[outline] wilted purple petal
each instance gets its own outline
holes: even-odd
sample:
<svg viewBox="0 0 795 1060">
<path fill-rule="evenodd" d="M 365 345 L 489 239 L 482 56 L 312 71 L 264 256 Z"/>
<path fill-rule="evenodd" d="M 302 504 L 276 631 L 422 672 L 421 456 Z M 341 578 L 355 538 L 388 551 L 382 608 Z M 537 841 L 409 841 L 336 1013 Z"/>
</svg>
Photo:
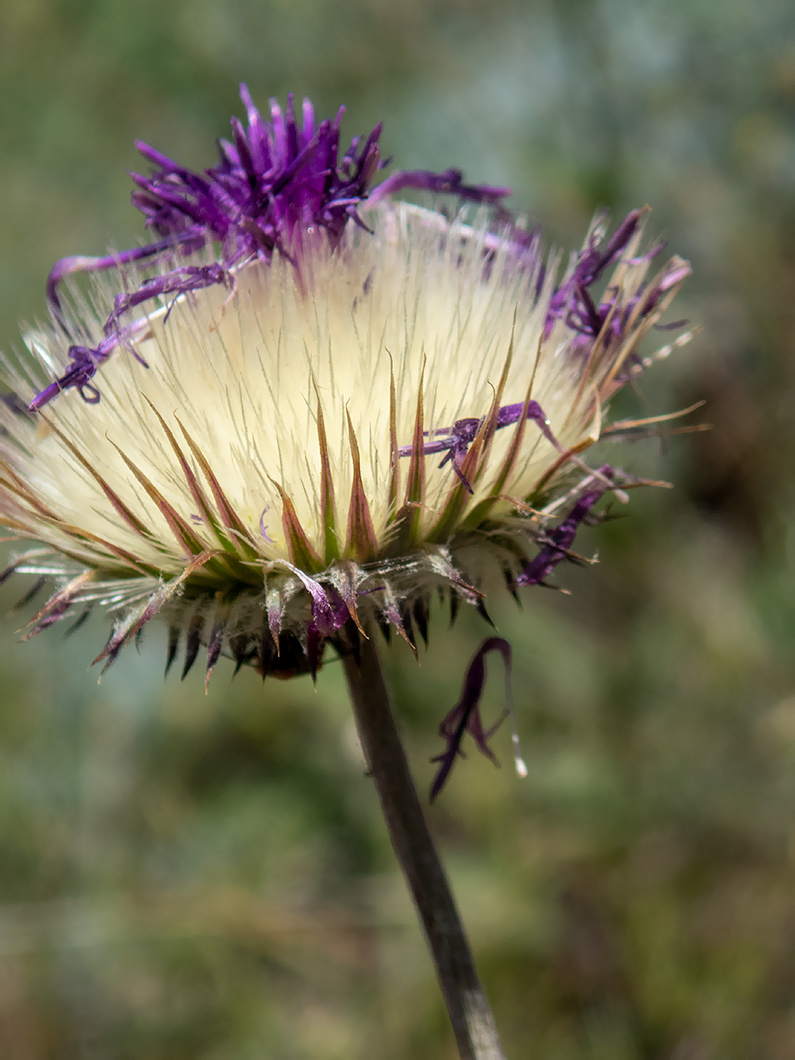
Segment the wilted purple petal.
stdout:
<svg viewBox="0 0 795 1060">
<path fill-rule="evenodd" d="M 468 732 L 475 740 L 478 750 L 496 765 L 500 765 L 488 745 L 488 741 L 508 714 L 510 706 L 490 729 L 484 729 L 479 707 L 485 679 L 485 656 L 492 651 L 499 651 L 503 657 L 506 669 L 506 694 L 509 689 L 511 666 L 511 647 L 507 641 L 498 637 L 489 637 L 481 646 L 471 660 L 465 675 L 461 696 L 458 703 L 444 718 L 439 729 L 440 734 L 448 743 L 443 753 L 431 760 L 440 763 L 430 791 L 430 800 L 434 800 L 446 782 L 458 755 L 464 757 L 460 747 L 464 734 Z"/>
</svg>

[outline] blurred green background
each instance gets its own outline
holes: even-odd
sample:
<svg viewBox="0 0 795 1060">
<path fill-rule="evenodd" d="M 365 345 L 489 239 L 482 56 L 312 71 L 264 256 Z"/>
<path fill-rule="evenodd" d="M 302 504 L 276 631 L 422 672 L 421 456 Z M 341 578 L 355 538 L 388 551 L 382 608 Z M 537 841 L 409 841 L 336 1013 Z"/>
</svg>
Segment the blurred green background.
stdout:
<svg viewBox="0 0 795 1060">
<path fill-rule="evenodd" d="M 674 313 L 704 324 L 694 344 L 644 379 L 638 406 L 658 414 L 705 397 L 712 431 L 610 452 L 608 460 L 676 482 L 676 490 L 635 493 L 627 516 L 581 536 L 579 547 L 600 552 L 599 566 L 558 572 L 573 595 L 526 591 L 521 613 L 506 598 L 489 606 L 516 653 L 514 678 L 529 778 L 514 777 L 507 729 L 495 739 L 503 770 L 472 753 L 430 812 L 511 1060 L 790 1060 L 795 1054 L 795 615 L 792 572 L 795 253 L 795 16 L 790 2 L 570 0 L 534 4 L 491 0 L 267 0 L 5 0 L 0 11 L 0 341 L 7 348 L 42 310 L 44 277 L 57 257 L 132 245 L 142 233 L 124 170 L 137 166 L 136 136 L 195 166 L 211 163 L 244 79 L 263 107 L 270 95 L 311 95 L 322 115 L 348 103 L 347 134 L 386 122 L 383 144 L 403 168 L 462 166 L 471 179 L 515 186 L 514 204 L 542 221 L 551 242 L 577 246 L 595 207 L 653 204 L 652 229 L 693 262 L 694 275 Z M 318 681 L 266 682 L 222 662 L 205 697 L 200 673 L 163 683 L 164 637 L 155 629 L 98 684 L 87 666 L 105 639 L 100 621 L 65 639 L 57 630 L 19 646 L 19 613 L 4 619 L 0 648 L 0 1056 L 14 1060 L 344 1060 L 454 1057 L 452 1041 L 421 937 L 358 756 L 339 666 L 327 665 Z M 402 644 L 387 654 L 391 679 L 419 785 L 428 788 L 440 717 L 456 700 L 465 661 L 487 630 L 467 615 L 452 631 L 439 613 L 419 668 Z M 493 673 L 487 709 L 499 711 L 501 681 Z M 9 609 L 25 586 L 9 586 L 0 601 Z"/>
</svg>

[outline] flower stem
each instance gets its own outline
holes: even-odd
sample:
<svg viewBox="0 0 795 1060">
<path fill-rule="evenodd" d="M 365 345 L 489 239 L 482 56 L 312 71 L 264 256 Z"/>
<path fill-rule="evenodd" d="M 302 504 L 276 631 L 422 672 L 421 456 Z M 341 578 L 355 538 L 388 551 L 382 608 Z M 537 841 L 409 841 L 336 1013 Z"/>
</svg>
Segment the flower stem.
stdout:
<svg viewBox="0 0 795 1060">
<path fill-rule="evenodd" d="M 346 674 L 357 725 L 366 758 L 375 783 L 390 838 L 420 917 L 457 1042 L 461 1060 L 504 1060 L 492 1012 L 476 971 L 468 939 L 422 809 L 395 721 L 373 635 L 369 640 L 359 640 L 358 656 L 350 655 L 345 658 Z"/>
</svg>

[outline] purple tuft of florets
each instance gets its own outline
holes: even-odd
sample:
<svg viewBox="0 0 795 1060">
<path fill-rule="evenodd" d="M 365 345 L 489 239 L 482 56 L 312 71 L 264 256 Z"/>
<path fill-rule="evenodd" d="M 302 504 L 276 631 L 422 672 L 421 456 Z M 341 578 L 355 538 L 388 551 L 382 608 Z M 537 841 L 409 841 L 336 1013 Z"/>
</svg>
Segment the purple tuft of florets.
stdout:
<svg viewBox="0 0 795 1060">
<path fill-rule="evenodd" d="M 169 266 L 163 275 L 144 281 L 136 291 L 119 296 L 106 323 L 104 340 L 95 348 L 73 345 L 68 352 L 71 363 L 64 374 L 35 397 L 29 408 L 40 409 L 61 391 L 75 386 L 88 402 L 99 401 L 99 391 L 90 382 L 99 367 L 118 347 L 127 347 L 146 320 L 120 325 L 119 317 L 134 307 L 165 294 L 183 295 L 215 283 L 230 285 L 231 271 L 257 259 L 269 263 L 276 251 L 299 269 L 303 241 L 323 232 L 333 248 L 338 244 L 349 221 L 368 231 L 357 210 L 369 196 L 376 175 L 388 162 L 379 155 L 380 122 L 366 138 L 354 137 L 346 151 L 340 149 L 340 127 L 344 106 L 333 120 L 317 122 L 311 101 L 304 100 L 300 120 L 296 115 L 292 94 L 284 111 L 273 99 L 270 104 L 270 121 L 264 121 L 245 84 L 240 85 L 240 96 L 246 110 L 247 125 L 232 117 L 232 139 L 218 142 L 219 163 L 199 173 L 187 168 L 140 140 L 136 148 L 154 166 L 151 175 L 130 174 L 137 187 L 131 201 L 145 215 L 147 227 L 159 238 L 143 246 L 98 258 L 71 256 L 56 263 L 48 278 L 47 297 L 55 318 L 64 323 L 57 287 L 70 274 L 115 269 L 146 260 Z M 425 170 L 397 172 L 377 189 L 376 200 L 408 188 L 499 206 L 511 189 L 466 183 L 460 170 L 452 169 L 436 174 Z M 179 267 L 174 260 L 202 250 L 209 243 L 221 244 L 219 259 L 213 266 Z"/>
<path fill-rule="evenodd" d="M 608 267 L 619 260 L 624 254 L 640 226 L 645 210 L 636 208 L 630 212 L 602 248 L 601 228 L 607 212 L 601 215 L 585 246 L 579 253 L 571 271 L 552 296 L 545 321 L 545 339 L 549 336 L 556 323 L 561 320 L 570 330 L 580 335 L 583 349 L 588 349 L 596 336 L 602 335 L 605 343 L 622 341 L 633 321 L 645 318 L 655 310 L 665 293 L 682 280 L 689 272 L 688 266 L 681 262 L 673 262 L 660 274 L 652 285 L 641 286 L 630 299 L 624 299 L 622 290 L 616 286 L 609 287 L 597 303 L 591 289 L 596 286 Z M 665 247 L 665 243 L 658 243 L 638 260 L 652 261 Z M 666 327 L 680 326 L 684 321 Z"/>
<path fill-rule="evenodd" d="M 290 256 L 304 231 L 317 227 L 324 229 L 333 244 L 338 241 L 349 218 L 361 223 L 356 212 L 378 170 L 384 165 L 379 152 L 380 123 L 365 140 L 356 136 L 344 153 L 340 153 L 340 124 L 345 109 L 341 107 L 335 119 L 316 123 L 313 105 L 305 99 L 300 120 L 296 117 L 292 94 L 284 112 L 273 99 L 270 104 L 270 123 L 263 120 L 244 84 L 239 91 L 247 114 L 247 126 L 234 116 L 232 122 L 233 139 L 219 141 L 219 163 L 201 173 L 192 172 L 142 141 L 135 144 L 140 152 L 155 167 L 151 177 L 132 173 L 137 188 L 132 197 L 133 204 L 145 214 L 147 226 L 159 235 L 190 247 L 203 244 L 210 238 L 221 243 L 226 266 L 255 257 L 269 259 L 275 249 Z"/>
<path fill-rule="evenodd" d="M 642 216 L 642 211 L 637 209 L 630 212 L 602 249 L 598 225 L 579 255 L 569 276 L 555 292 L 550 302 L 546 320 L 545 337 L 549 335 L 557 320 L 563 320 L 571 329 L 592 337 L 598 334 L 614 301 L 608 296 L 607 300 L 597 307 L 588 289 L 596 284 L 608 266 L 619 258 L 636 232 Z M 661 248 L 654 248 L 653 255 Z"/>
</svg>

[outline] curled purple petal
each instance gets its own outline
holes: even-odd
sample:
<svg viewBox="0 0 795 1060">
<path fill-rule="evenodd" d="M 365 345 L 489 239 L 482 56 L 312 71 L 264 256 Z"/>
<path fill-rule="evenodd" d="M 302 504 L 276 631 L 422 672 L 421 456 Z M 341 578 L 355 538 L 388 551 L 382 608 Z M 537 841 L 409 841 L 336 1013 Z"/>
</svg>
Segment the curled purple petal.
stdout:
<svg viewBox="0 0 795 1060">
<path fill-rule="evenodd" d="M 549 335 L 557 322 L 561 321 L 570 329 L 589 340 L 599 334 L 612 313 L 611 331 L 608 337 L 620 341 L 636 308 L 644 298 L 642 315 L 647 316 L 658 304 L 659 296 L 650 300 L 642 286 L 631 298 L 622 301 L 622 292 L 614 287 L 609 288 L 598 302 L 591 290 L 599 281 L 608 267 L 620 258 L 640 226 L 644 211 L 637 209 L 630 212 L 603 247 L 601 231 L 605 215 L 600 218 L 586 244 L 578 256 L 570 273 L 555 291 L 550 301 L 545 324 L 545 336 Z M 650 260 L 665 247 L 661 242 L 651 249 L 641 260 Z"/>
<path fill-rule="evenodd" d="M 98 393 L 95 398 L 96 390 L 89 384 L 89 380 L 93 377 L 97 369 L 97 363 L 95 359 L 96 351 L 83 346 L 72 346 L 68 350 L 72 363 L 66 372 L 56 381 L 48 386 L 33 398 L 29 406 L 30 411 L 34 411 L 45 405 L 63 390 L 72 387 L 77 387 L 86 400 L 92 403 L 98 400 Z"/>
<path fill-rule="evenodd" d="M 468 732 L 475 740 L 478 750 L 496 765 L 500 765 L 487 742 L 510 712 L 510 699 L 511 647 L 507 641 L 498 637 L 489 637 L 481 646 L 471 660 L 465 675 L 461 696 L 457 704 L 444 718 L 439 729 L 440 734 L 447 743 L 445 751 L 431 760 L 440 764 L 430 790 L 430 800 L 434 800 L 444 786 L 459 754 L 463 757 L 460 747 L 464 734 Z M 485 730 L 480 713 L 479 706 L 485 680 L 485 656 L 492 651 L 497 651 L 502 655 L 506 670 L 506 697 L 508 701 L 505 711 L 494 725 Z"/>
</svg>

